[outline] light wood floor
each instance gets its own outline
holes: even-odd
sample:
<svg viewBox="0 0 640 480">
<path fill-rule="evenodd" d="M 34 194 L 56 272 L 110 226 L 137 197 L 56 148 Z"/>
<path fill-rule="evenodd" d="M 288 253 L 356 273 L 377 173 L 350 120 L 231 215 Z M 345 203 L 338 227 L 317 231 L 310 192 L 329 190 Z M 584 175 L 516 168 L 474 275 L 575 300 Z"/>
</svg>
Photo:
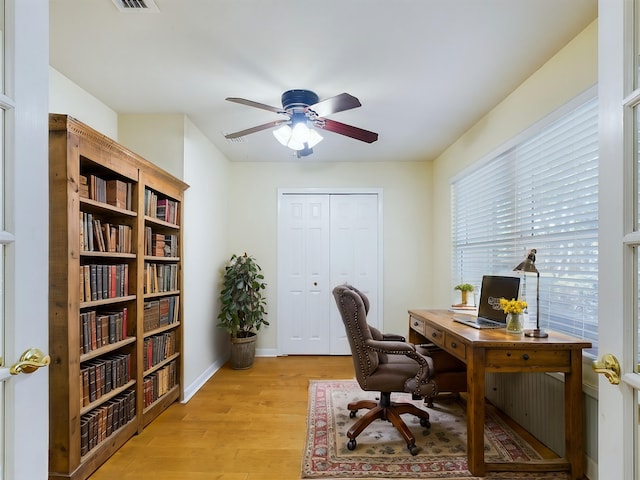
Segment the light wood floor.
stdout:
<svg viewBox="0 0 640 480">
<path fill-rule="evenodd" d="M 354 378 L 351 356 L 291 356 L 275 358 L 257 358 L 253 369 L 238 371 L 226 366 L 217 372 L 186 405 L 175 403 L 138 435 L 129 440 L 114 456 L 91 476 L 91 480 L 299 480 L 306 433 L 306 420 L 309 379 L 341 379 Z M 537 445 L 544 458 L 554 457 L 553 453 Z M 521 435 L 528 437 L 527 433 L 520 430 Z"/>
<path fill-rule="evenodd" d="M 225 366 L 208 381 L 186 405 L 175 403 L 138 435 L 129 440 L 114 456 L 91 476 L 90 480 L 128 480 L 132 479 L 177 480 L 299 480 L 305 438 L 309 379 L 339 379 L 354 378 L 351 356 L 291 356 L 274 358 L 257 358 L 252 369 L 238 371 Z"/>
</svg>

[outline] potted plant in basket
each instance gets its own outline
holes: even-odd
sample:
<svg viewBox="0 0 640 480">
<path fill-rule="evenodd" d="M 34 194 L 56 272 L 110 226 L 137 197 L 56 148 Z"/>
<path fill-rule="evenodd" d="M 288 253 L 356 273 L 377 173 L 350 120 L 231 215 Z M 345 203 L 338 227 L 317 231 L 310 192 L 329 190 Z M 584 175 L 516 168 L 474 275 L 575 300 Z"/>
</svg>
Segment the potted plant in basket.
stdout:
<svg viewBox="0 0 640 480">
<path fill-rule="evenodd" d="M 223 285 L 220 293 L 221 309 L 218 319 L 218 327 L 225 330 L 230 334 L 231 342 L 231 355 L 232 369 L 246 369 L 252 367 L 255 356 L 255 344 L 257 331 L 263 326 L 270 325 L 265 319 L 266 311 L 266 300 L 263 293 L 266 287 L 260 267 L 254 258 L 245 254 L 240 256 L 233 254 L 229 262 L 225 267 L 223 277 Z"/>
<path fill-rule="evenodd" d="M 472 284 L 467 283 L 463 283 L 465 284 L 460 284 L 455 286 L 454 289 L 457 290 L 461 291 L 461 305 L 468 305 L 468 296 L 469 292 L 473 292 L 474 288 Z"/>
</svg>

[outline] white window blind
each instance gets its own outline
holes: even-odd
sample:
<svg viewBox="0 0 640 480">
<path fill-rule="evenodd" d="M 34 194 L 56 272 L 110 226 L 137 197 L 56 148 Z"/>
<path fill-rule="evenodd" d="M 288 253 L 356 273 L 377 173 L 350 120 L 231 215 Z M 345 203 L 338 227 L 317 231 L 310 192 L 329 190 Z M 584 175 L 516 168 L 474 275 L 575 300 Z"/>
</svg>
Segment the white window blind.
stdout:
<svg viewBox="0 0 640 480">
<path fill-rule="evenodd" d="M 566 333 L 589 340 L 595 345 L 589 353 L 597 353 L 598 229 L 598 114 L 597 99 L 592 99 L 479 167 L 452 182 L 453 285 L 469 282 L 479 288 L 483 274 L 509 274 L 531 248 L 537 249 L 536 266 L 540 273 L 540 323 L 542 328 Z M 524 294 L 529 306 L 530 319 L 535 322 L 536 276 L 523 276 Z"/>
</svg>

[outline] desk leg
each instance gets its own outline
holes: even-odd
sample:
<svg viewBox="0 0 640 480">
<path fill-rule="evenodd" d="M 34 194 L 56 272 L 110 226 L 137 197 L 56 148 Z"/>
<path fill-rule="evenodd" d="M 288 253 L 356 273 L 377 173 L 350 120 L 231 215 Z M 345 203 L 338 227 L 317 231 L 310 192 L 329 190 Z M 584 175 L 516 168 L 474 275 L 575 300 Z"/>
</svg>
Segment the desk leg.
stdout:
<svg viewBox="0 0 640 480">
<path fill-rule="evenodd" d="M 468 466 L 471 473 L 476 476 L 485 476 L 484 448 L 485 399 L 485 351 L 481 348 L 472 348 L 471 357 L 467 364 L 467 389 L 468 393 L 467 410 L 467 446 Z"/>
<path fill-rule="evenodd" d="M 583 460 L 583 405 L 582 382 L 582 351 L 574 348 L 571 352 L 571 371 L 565 374 L 564 404 L 565 430 L 565 456 L 571 467 L 571 480 L 582 480 L 584 471 Z"/>
</svg>

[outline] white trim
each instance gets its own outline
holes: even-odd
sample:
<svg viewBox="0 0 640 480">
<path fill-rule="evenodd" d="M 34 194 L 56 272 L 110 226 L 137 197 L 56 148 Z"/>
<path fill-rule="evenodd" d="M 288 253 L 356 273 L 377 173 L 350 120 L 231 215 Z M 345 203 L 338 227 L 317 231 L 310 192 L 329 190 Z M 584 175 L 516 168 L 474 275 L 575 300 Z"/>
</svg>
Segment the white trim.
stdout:
<svg viewBox="0 0 640 480">
<path fill-rule="evenodd" d="M 182 404 L 186 404 L 207 382 L 216 372 L 222 368 L 228 359 L 224 358 L 213 363 L 205 370 L 189 385 L 185 386 L 182 400 L 181 401 Z"/>
</svg>

